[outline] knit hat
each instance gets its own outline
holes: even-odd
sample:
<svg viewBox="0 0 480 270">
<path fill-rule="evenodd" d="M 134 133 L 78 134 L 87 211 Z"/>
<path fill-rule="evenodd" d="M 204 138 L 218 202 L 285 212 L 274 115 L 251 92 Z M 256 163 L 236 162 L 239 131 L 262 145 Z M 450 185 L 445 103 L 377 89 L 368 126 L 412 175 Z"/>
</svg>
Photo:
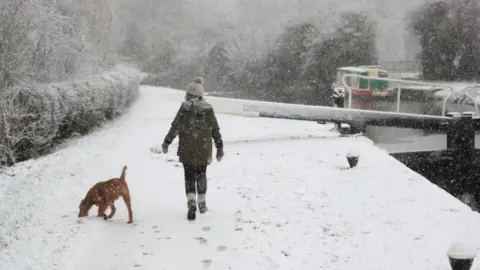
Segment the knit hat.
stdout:
<svg viewBox="0 0 480 270">
<path fill-rule="evenodd" d="M 186 90 L 187 94 L 194 96 L 196 96 L 203 97 L 204 93 L 204 88 L 203 84 L 204 80 L 202 77 L 197 77 L 193 82 L 188 85 Z"/>
</svg>

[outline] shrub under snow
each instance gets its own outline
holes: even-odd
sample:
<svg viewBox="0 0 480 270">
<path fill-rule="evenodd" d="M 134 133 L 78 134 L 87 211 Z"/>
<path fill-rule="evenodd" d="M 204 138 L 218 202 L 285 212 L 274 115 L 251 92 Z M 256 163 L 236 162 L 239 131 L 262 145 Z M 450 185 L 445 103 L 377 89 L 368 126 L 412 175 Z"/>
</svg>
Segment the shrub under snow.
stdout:
<svg viewBox="0 0 480 270">
<path fill-rule="evenodd" d="M 23 85 L 10 88 L 0 95 L 0 165 L 11 165 L 17 162 L 37 157 L 49 151 L 55 145 L 62 141 L 75 135 L 82 135 L 87 133 L 104 122 L 122 114 L 132 101 L 136 99 L 141 78 L 140 72 L 132 68 L 120 66 L 114 68 L 105 74 L 94 76 L 78 81 L 47 84 L 41 85 Z"/>
</svg>

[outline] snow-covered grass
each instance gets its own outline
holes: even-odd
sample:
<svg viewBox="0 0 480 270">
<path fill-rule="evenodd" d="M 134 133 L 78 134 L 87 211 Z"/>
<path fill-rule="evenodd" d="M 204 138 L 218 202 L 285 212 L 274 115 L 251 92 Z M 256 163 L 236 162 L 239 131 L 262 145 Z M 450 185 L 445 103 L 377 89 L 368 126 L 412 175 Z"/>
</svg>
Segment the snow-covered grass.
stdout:
<svg viewBox="0 0 480 270">
<path fill-rule="evenodd" d="M 76 134 L 85 134 L 106 121 L 114 118 L 123 113 L 128 106 L 137 97 L 141 74 L 137 69 L 124 65 L 119 65 L 104 74 L 97 75 L 77 81 L 38 85 L 23 85 L 10 88 L 0 95 L 0 112 L 2 116 L 0 123 L 0 165 L 32 158 L 49 151 L 55 144 Z"/>
<path fill-rule="evenodd" d="M 79 269 L 179 269 L 312 269 L 369 269 L 411 270 L 450 269 L 446 253 L 452 241 L 468 239 L 480 243 L 480 217 L 465 205 L 398 162 L 365 138 L 341 137 L 330 131 L 331 125 L 320 125 L 310 122 L 218 115 L 225 142 L 225 159 L 220 163 L 215 162 L 209 168 L 208 214 L 199 216 L 193 224 L 187 221 L 182 167 L 175 161 L 176 144 L 172 145 L 168 155 L 151 153 L 150 147 L 160 144 L 180 104 L 177 94 L 152 87 L 142 87 L 140 96 L 129 112 L 98 131 L 70 142 L 68 147 L 34 161 L 23 162 L 9 168 L 14 177 L 0 175 L 0 269 Z M 90 216 L 77 223 L 78 204 L 90 186 L 97 182 L 119 175 L 123 164 L 128 165 L 127 180 L 132 195 L 135 225 L 126 225 L 127 213 L 122 200 L 117 202 L 117 215 L 108 222 L 94 217 L 94 208 Z M 360 155 L 358 166 L 349 170 L 345 155 L 353 150 Z"/>
</svg>

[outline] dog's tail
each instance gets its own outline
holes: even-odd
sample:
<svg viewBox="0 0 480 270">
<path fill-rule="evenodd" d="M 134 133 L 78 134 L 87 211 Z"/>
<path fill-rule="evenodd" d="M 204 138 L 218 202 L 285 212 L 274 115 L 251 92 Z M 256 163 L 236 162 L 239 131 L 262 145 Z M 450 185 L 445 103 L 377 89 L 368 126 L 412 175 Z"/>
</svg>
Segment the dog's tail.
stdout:
<svg viewBox="0 0 480 270">
<path fill-rule="evenodd" d="M 125 181 L 126 172 L 127 168 L 126 164 L 125 166 L 123 166 L 120 178 L 121 181 Z"/>
</svg>

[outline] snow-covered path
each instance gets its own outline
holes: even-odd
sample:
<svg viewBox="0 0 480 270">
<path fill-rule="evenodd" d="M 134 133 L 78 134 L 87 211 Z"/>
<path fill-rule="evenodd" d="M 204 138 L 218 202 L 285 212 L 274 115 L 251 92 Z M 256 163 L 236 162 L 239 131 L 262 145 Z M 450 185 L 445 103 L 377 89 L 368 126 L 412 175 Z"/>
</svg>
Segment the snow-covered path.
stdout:
<svg viewBox="0 0 480 270">
<path fill-rule="evenodd" d="M 218 115 L 224 137 L 226 156 L 223 162 L 209 166 L 208 214 L 199 216 L 193 224 L 187 221 L 182 168 L 175 160 L 176 145 L 172 146 L 167 156 L 150 152 L 152 146 L 161 142 L 180 103 L 178 95 L 160 88 L 142 87 L 140 98 L 127 114 L 100 131 L 70 143 L 68 147 L 41 159 L 20 164 L 11 169 L 17 175 L 12 178 L 2 175 L 0 179 L 0 216 L 9 218 L 0 222 L 0 243 L 7 248 L 0 249 L 0 269 L 57 269 L 61 270 L 106 269 L 178 270 L 201 269 L 392 269 L 449 269 L 444 251 L 460 231 L 468 231 L 470 239 L 479 240 L 480 217 L 445 192 L 411 171 L 363 138 L 341 138 L 327 130 L 331 127 L 305 122 Z M 121 200 L 117 202 L 117 215 L 108 222 L 94 217 L 95 208 L 90 211 L 91 216 L 76 224 L 78 204 L 90 186 L 97 182 L 119 175 L 123 164 L 128 165 L 127 178 L 132 196 L 135 224 L 128 226 L 126 210 Z M 345 155 L 351 148 L 362 154 L 358 168 L 347 170 Z"/>
</svg>

